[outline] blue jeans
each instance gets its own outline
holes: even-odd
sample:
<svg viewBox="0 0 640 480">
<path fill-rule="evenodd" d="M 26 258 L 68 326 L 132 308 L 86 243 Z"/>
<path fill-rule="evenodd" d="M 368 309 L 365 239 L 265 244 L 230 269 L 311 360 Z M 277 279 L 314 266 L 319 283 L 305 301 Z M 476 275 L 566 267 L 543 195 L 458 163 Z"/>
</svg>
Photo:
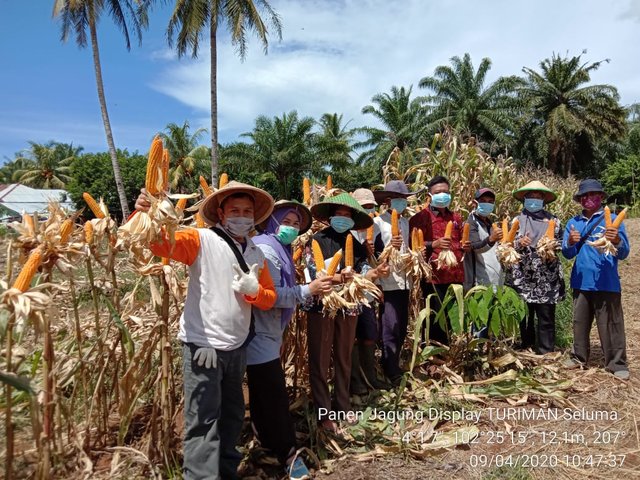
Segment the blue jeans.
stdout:
<svg viewBox="0 0 640 480">
<path fill-rule="evenodd" d="M 237 469 L 242 457 L 236 446 L 240 437 L 245 411 L 242 383 L 246 367 L 245 347 L 229 351 L 217 350 L 217 368 L 206 369 L 193 362 L 193 355 L 199 347 L 186 342 L 183 346 L 184 407 L 185 422 L 183 471 L 185 480 L 203 480 L 238 479 Z"/>
</svg>

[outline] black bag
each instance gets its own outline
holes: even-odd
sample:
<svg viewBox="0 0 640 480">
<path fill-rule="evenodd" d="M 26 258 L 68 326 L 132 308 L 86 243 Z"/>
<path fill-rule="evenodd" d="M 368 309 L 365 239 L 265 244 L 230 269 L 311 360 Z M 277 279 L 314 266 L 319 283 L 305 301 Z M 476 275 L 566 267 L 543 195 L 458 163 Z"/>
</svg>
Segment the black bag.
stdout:
<svg viewBox="0 0 640 480">
<path fill-rule="evenodd" d="M 239 265 L 244 273 L 249 273 L 250 269 L 246 261 L 234 242 L 225 231 L 215 226 L 210 229 L 226 242 L 234 254 Z M 246 346 L 255 336 L 255 321 L 252 307 L 249 333 L 242 346 Z"/>
<path fill-rule="evenodd" d="M 600 225 L 604 217 L 604 214 L 600 219 L 600 220 L 594 223 L 588 230 L 585 234 L 581 236 L 580 240 L 575 245 L 578 251 L 579 252 L 582 247 L 587 240 L 595 229 L 597 227 Z"/>
</svg>

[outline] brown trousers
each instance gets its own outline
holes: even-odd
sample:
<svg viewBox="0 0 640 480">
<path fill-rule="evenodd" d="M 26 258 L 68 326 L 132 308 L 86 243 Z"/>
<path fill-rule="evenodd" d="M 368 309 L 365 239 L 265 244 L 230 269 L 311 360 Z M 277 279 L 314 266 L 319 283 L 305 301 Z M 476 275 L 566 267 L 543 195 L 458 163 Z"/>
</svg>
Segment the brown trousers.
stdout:
<svg viewBox="0 0 640 480">
<path fill-rule="evenodd" d="M 351 354 L 355 339 L 355 333 L 357 322 L 357 316 L 346 316 L 341 313 L 337 314 L 333 319 L 319 313 L 309 312 L 308 317 L 308 334 L 309 374 L 313 401 L 317 412 L 321 408 L 332 411 L 331 398 L 328 383 L 328 376 L 333 354 L 335 410 L 346 412 L 351 410 L 349 390 L 351 367 Z"/>
</svg>

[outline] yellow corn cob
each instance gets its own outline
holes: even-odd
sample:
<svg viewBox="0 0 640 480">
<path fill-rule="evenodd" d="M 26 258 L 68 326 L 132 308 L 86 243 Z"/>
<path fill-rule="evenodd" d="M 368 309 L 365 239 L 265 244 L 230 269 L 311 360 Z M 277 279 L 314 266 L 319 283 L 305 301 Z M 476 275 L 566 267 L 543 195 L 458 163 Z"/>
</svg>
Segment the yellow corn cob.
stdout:
<svg viewBox="0 0 640 480">
<path fill-rule="evenodd" d="M 410 249 L 413 251 L 418 251 L 419 249 L 418 230 L 419 229 L 415 228 L 411 230 L 411 244 L 412 248 Z"/>
<path fill-rule="evenodd" d="M 222 173 L 219 180 L 219 188 L 223 188 L 228 182 L 228 177 L 227 173 Z"/>
<path fill-rule="evenodd" d="M 308 178 L 304 178 L 303 181 L 303 202 L 305 205 L 309 205 L 311 201 L 311 193 L 310 182 Z"/>
<path fill-rule="evenodd" d="M 296 263 L 299 261 L 302 256 L 303 252 L 303 251 L 302 247 L 298 247 L 293 254 L 293 262 Z"/>
<path fill-rule="evenodd" d="M 555 220 L 550 218 L 545 235 L 546 237 L 550 239 L 554 239 L 555 237 Z"/>
<path fill-rule="evenodd" d="M 213 193 L 213 191 L 203 176 L 200 176 L 199 179 L 200 184 L 203 190 L 205 197 L 207 197 Z"/>
<path fill-rule="evenodd" d="M 39 247 L 32 251 L 14 283 L 13 287 L 25 293 L 29 288 L 32 280 L 42 260 L 42 253 Z"/>
<path fill-rule="evenodd" d="M 508 221 L 505 217 L 502 222 L 502 228 L 503 238 L 503 242 L 508 243 L 509 228 L 508 227 Z"/>
<path fill-rule="evenodd" d="M 607 206 L 604 207 L 605 227 L 608 228 L 612 226 L 612 221 L 610 208 Z"/>
<path fill-rule="evenodd" d="M 149 154 L 146 173 L 145 188 L 149 194 L 154 195 L 158 194 L 163 185 L 164 180 L 160 181 L 160 177 L 163 171 L 163 147 L 161 138 L 157 135 L 153 140 Z"/>
<path fill-rule="evenodd" d="M 176 205 L 176 208 L 183 211 L 186 206 L 187 202 L 187 198 L 183 198 L 179 199 Z"/>
<path fill-rule="evenodd" d="M 84 223 L 85 240 L 88 245 L 91 245 L 93 242 L 94 232 L 94 228 L 92 223 L 90 222 L 92 221 L 88 221 Z"/>
<path fill-rule="evenodd" d="M 29 214 L 25 214 L 23 218 L 30 236 L 34 236 L 35 234 L 35 227 L 34 218 Z"/>
<path fill-rule="evenodd" d="M 398 212 L 394 209 L 392 209 L 391 216 L 391 232 L 392 236 L 395 236 L 399 235 L 400 230 L 399 229 L 399 223 Z"/>
<path fill-rule="evenodd" d="M 445 238 L 450 239 L 452 234 L 453 226 L 453 222 L 451 221 L 449 221 L 446 226 L 444 237 Z"/>
<path fill-rule="evenodd" d="M 424 240 L 424 235 L 422 229 L 418 229 L 418 234 L 417 232 L 419 248 L 421 249 L 424 248 L 425 243 Z"/>
<path fill-rule="evenodd" d="M 202 217 L 199 213 L 196 213 L 195 217 L 196 223 L 196 227 L 199 228 L 205 228 L 205 223 Z"/>
<path fill-rule="evenodd" d="M 345 267 L 353 267 L 354 265 L 353 239 L 353 236 L 350 234 L 348 234 L 345 243 Z"/>
<path fill-rule="evenodd" d="M 170 158 L 168 149 L 163 149 L 162 175 L 163 186 L 163 190 L 168 192 L 169 170 L 170 162 Z"/>
<path fill-rule="evenodd" d="M 613 222 L 611 226 L 615 228 L 619 228 L 623 221 L 627 213 L 627 208 L 624 208 L 617 216 Z"/>
<path fill-rule="evenodd" d="M 329 175 L 327 177 L 326 187 L 327 191 L 332 189 L 333 187 L 332 177 L 333 176 Z"/>
<path fill-rule="evenodd" d="M 89 192 L 83 192 L 83 198 L 96 218 L 105 218 L 105 215 L 96 201 Z"/>
<path fill-rule="evenodd" d="M 162 265 L 169 265 L 170 263 L 170 259 L 166 257 L 162 257 Z"/>
<path fill-rule="evenodd" d="M 316 240 L 312 240 L 312 251 L 316 267 L 316 271 L 324 270 L 325 266 L 324 263 L 324 259 L 321 248 L 319 244 Z"/>
<path fill-rule="evenodd" d="M 329 276 L 333 276 L 336 272 L 341 260 L 343 255 L 342 250 L 339 250 L 332 258 L 332 259 L 327 270 L 327 275 Z"/>
<path fill-rule="evenodd" d="M 464 243 L 469 241 L 470 229 L 470 225 L 469 223 L 465 223 L 463 227 L 463 230 L 461 242 Z"/>
<path fill-rule="evenodd" d="M 516 236 L 519 229 L 519 220 L 516 218 L 513 222 L 511 228 L 508 233 L 507 238 L 507 243 L 512 243 L 515 239 Z"/>
<path fill-rule="evenodd" d="M 60 228 L 60 242 L 65 244 L 68 240 L 72 232 L 73 228 L 73 220 L 71 219 L 66 219 L 62 224 Z"/>
</svg>

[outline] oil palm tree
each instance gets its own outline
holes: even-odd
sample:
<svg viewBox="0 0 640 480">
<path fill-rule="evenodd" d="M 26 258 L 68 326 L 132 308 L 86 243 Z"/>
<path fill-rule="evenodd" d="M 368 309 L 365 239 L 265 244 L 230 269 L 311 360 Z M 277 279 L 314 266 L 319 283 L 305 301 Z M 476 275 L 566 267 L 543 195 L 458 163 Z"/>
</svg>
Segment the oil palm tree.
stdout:
<svg viewBox="0 0 640 480">
<path fill-rule="evenodd" d="M 209 153 L 208 148 L 203 145 L 199 145 L 199 139 L 207 130 L 203 128 L 197 129 L 194 133 L 190 133 L 190 126 L 187 120 L 181 125 L 170 123 L 165 129 L 166 133 L 160 133 L 165 145 L 169 152 L 172 167 L 170 170 L 170 185 L 173 191 L 177 189 L 183 194 L 191 190 L 182 188 L 185 181 L 193 177 L 198 167 L 204 163 Z"/>
<path fill-rule="evenodd" d="M 590 84 L 592 73 L 609 60 L 590 63 L 582 61 L 581 56 L 565 57 L 556 54 L 540 62 L 540 72 L 524 67 L 526 83 L 517 91 L 528 104 L 530 113 L 524 125 L 525 134 L 521 134 L 520 148 L 532 155 L 538 156 L 549 169 L 568 176 L 575 168 L 586 170 L 595 157 L 598 142 L 602 139 L 613 142 L 625 134 L 625 110 L 619 105 L 619 95 L 615 87 L 605 84 Z"/>
<path fill-rule="evenodd" d="M 264 12 L 277 37 L 281 40 L 281 23 L 279 17 L 267 0 L 177 0 L 168 25 L 167 35 L 170 46 L 175 43 L 178 55 L 182 56 L 189 52 L 193 57 L 197 57 L 201 36 L 206 27 L 209 26 L 210 56 L 211 114 L 211 170 L 213 184 L 217 183 L 219 154 L 218 149 L 218 128 L 217 121 L 218 113 L 217 90 L 217 34 L 219 26 L 226 23 L 230 31 L 232 43 L 236 48 L 240 58 L 244 60 L 247 48 L 247 31 L 254 31 L 261 42 L 266 53 L 268 45 L 268 28 L 260 13 Z"/>
<path fill-rule="evenodd" d="M 70 168 L 72 161 L 82 152 L 82 147 L 74 147 L 70 144 L 63 144 L 52 142 L 41 144 L 34 142 L 30 142 L 30 148 L 21 156 L 16 158 L 14 162 L 24 166 L 13 173 L 12 180 L 34 188 L 51 189 L 63 189 L 70 180 Z"/>
<path fill-rule="evenodd" d="M 522 80 L 514 76 L 498 78 L 495 82 L 487 85 L 486 77 L 491 67 L 491 60 L 483 57 L 476 71 L 470 56 L 467 52 L 462 58 L 455 56 L 451 58 L 451 66 L 442 65 L 436 68 L 433 76 L 421 78 L 418 87 L 430 90 L 431 94 L 423 98 L 428 111 L 429 130 L 435 133 L 449 126 L 461 133 L 471 134 L 488 143 L 495 142 L 502 146 L 508 146 L 513 140 L 513 135 L 516 129 L 516 120 L 521 104 L 515 94 L 515 88 L 521 84 Z"/>
<path fill-rule="evenodd" d="M 103 123 L 122 212 L 124 218 L 128 218 L 129 212 L 126 195 L 119 164 L 106 103 L 97 34 L 97 25 L 104 13 L 108 14 L 124 35 L 127 50 L 130 50 L 130 27 L 140 43 L 142 36 L 142 29 L 147 23 L 146 11 L 151 0 L 84 0 L 54 0 L 53 16 L 59 18 L 61 23 L 61 41 L 66 42 L 71 35 L 75 35 L 76 42 L 79 47 L 85 48 L 88 42 L 87 35 L 88 30 L 92 50 L 97 89 Z"/>
<path fill-rule="evenodd" d="M 315 144 L 317 152 L 317 158 L 322 160 L 323 165 L 329 166 L 333 170 L 342 170 L 349 167 L 353 160 L 352 156 L 353 152 L 354 138 L 358 130 L 348 128 L 349 122 L 343 124 L 343 115 L 326 113 L 321 116 L 318 122 L 320 130 L 315 136 Z"/>
</svg>

